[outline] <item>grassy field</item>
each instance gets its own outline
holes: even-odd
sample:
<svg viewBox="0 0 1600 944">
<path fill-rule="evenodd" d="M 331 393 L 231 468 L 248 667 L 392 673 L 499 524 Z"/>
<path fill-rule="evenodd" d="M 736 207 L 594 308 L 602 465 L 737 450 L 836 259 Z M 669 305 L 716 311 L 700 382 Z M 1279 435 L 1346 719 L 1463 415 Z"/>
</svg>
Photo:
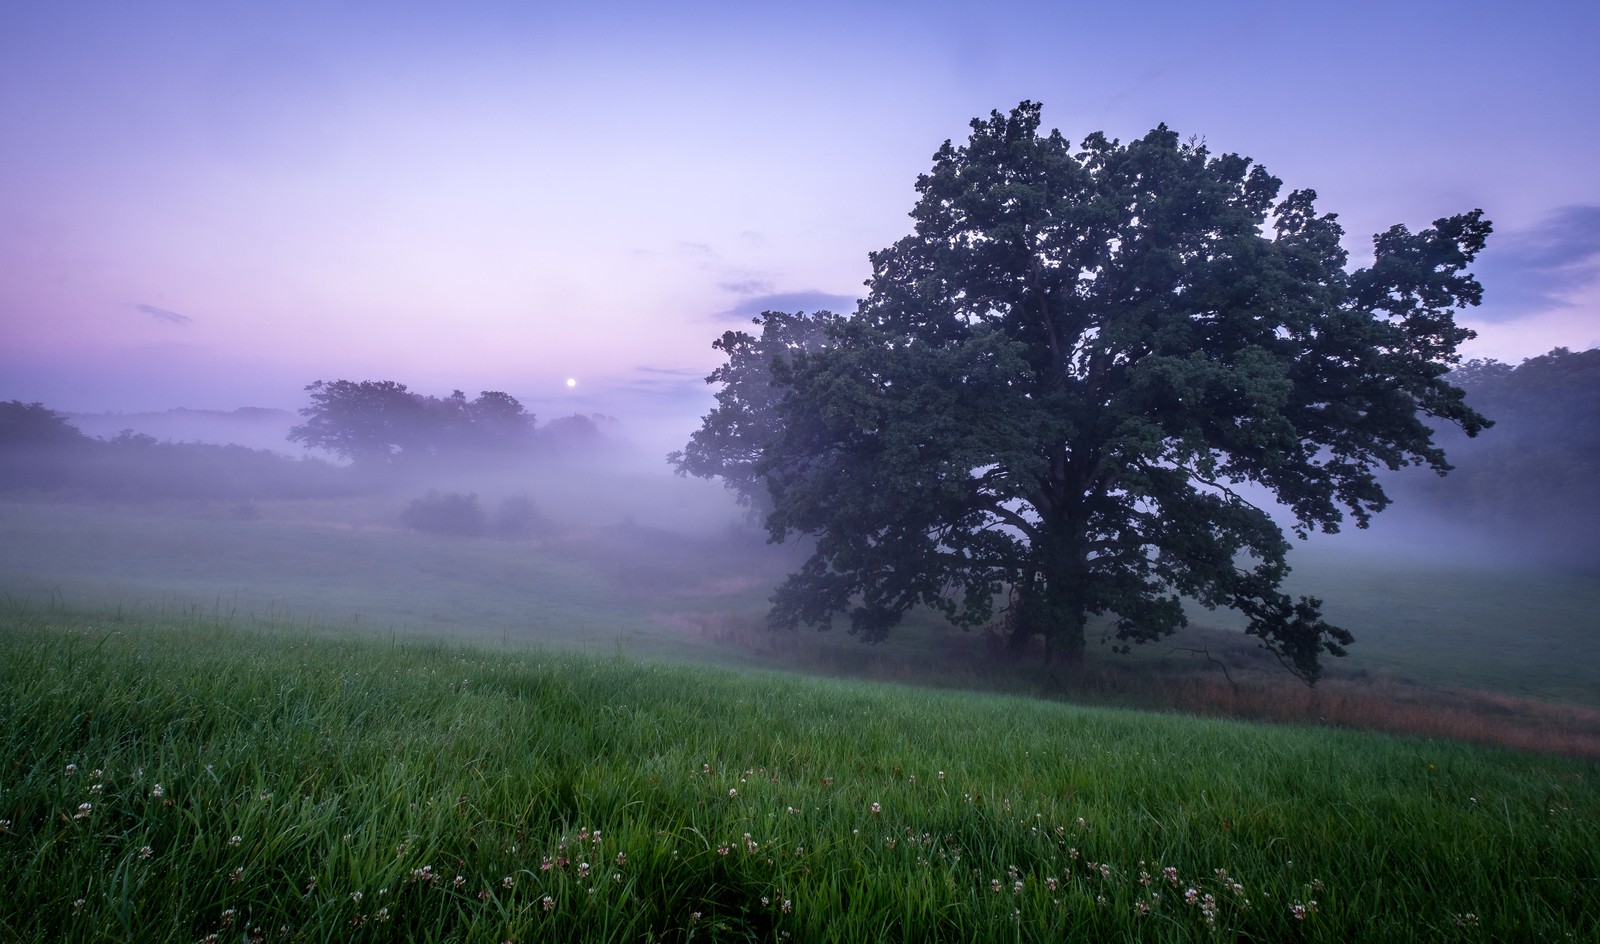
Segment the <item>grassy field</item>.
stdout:
<svg viewBox="0 0 1600 944">
<path fill-rule="evenodd" d="M 85 611 L 39 603 L 0 606 L 0 876 L 0 939 L 30 941 L 666 940 L 925 941 L 1585 941 L 1600 935 L 1600 770 L 1588 762 L 1302 726 L 1265 726 L 984 695 L 640 661 L 621 655 L 468 649 L 440 643 L 335 638 L 339 630 Z"/>
<path fill-rule="evenodd" d="M 1318 540 L 1296 549 L 1292 589 L 1326 598 L 1328 613 L 1358 634 L 1349 659 L 1329 660 L 1327 676 L 1314 692 L 1302 687 L 1230 625 L 1228 613 L 1195 612 L 1195 627 L 1122 658 L 1091 644 L 1089 663 L 1076 670 L 1008 658 L 996 640 L 915 615 L 885 644 L 867 648 L 845 633 L 772 633 L 762 624 L 766 593 L 797 558 L 733 527 L 730 509 L 694 492 L 682 500 L 624 481 L 613 493 L 650 497 L 659 514 L 636 521 L 627 507 L 594 508 L 532 540 L 463 539 L 415 534 L 396 527 L 403 498 L 259 503 L 243 521 L 232 504 L 184 503 L 115 507 L 15 501 L 0 503 L 0 594 L 13 601 L 68 603 L 116 612 L 343 631 L 385 639 L 430 639 L 517 651 L 533 646 L 679 662 L 795 670 L 810 674 L 1032 696 L 1078 703 L 1417 734 L 1600 759 L 1600 581 L 1579 575 L 1485 563 L 1481 557 L 1441 557 Z"/>
<path fill-rule="evenodd" d="M 967 663 L 977 637 L 921 619 L 877 650 L 866 650 L 843 633 L 803 634 L 800 640 L 762 640 L 758 626 L 768 591 L 798 558 L 731 529 L 693 535 L 679 530 L 623 523 L 562 530 L 535 541 L 462 540 L 398 530 L 399 498 L 361 501 L 261 503 L 258 520 L 237 521 L 232 507 L 201 504 L 112 508 L 21 502 L 0 502 L 0 591 L 21 599 L 48 599 L 159 612 L 204 611 L 215 615 L 362 627 L 378 633 L 452 638 L 462 642 L 611 649 L 620 642 L 644 654 L 742 662 L 753 648 L 783 659 L 807 658 L 825 666 L 891 665 L 954 653 L 957 665 Z M 1291 590 L 1323 597 L 1329 617 L 1357 633 L 1350 658 L 1330 661 L 1330 678 L 1360 679 L 1380 675 L 1428 684 L 1474 688 L 1600 708 L 1600 578 L 1463 559 L 1449 561 L 1316 540 L 1294 549 Z M 1205 663 L 1197 653 L 1157 644 L 1139 657 Z M 1196 628 L 1232 629 L 1236 622 L 1228 612 L 1195 611 Z M 1091 645 L 1091 660 L 1111 666 L 1125 662 Z M 1196 635 L 1173 644 L 1227 649 Z"/>
</svg>

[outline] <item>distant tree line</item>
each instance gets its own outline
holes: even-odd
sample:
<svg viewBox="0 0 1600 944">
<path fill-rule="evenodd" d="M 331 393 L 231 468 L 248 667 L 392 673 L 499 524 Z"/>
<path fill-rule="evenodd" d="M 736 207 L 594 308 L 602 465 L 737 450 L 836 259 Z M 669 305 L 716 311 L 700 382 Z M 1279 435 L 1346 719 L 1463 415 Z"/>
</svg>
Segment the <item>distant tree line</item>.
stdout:
<svg viewBox="0 0 1600 944">
<path fill-rule="evenodd" d="M 267 450 L 193 442 L 165 442 L 129 429 L 108 440 L 83 435 L 64 415 L 37 403 L 14 400 L 0 403 L 0 491 L 11 493 L 39 493 L 57 497 L 114 500 L 204 499 L 237 501 L 326 497 L 353 493 L 357 486 L 338 466 L 316 458 L 294 458 Z"/>
<path fill-rule="evenodd" d="M 1553 560 L 1577 563 L 1588 569 L 1600 568 L 1600 348 L 1576 353 L 1560 347 L 1515 366 L 1494 360 L 1471 360 L 1453 371 L 1450 378 L 1465 391 L 1467 402 L 1496 424 L 1474 440 L 1447 428 L 1438 434 L 1457 469 L 1447 478 L 1408 476 L 1394 485 L 1460 521 L 1490 533 L 1506 544 Z"/>
<path fill-rule="evenodd" d="M 594 451 L 607 441 L 595 417 L 572 415 L 536 428 L 535 417 L 508 393 L 486 390 L 471 400 L 459 389 L 442 398 L 414 393 L 398 381 L 335 381 L 310 384 L 311 405 L 299 411 L 306 421 L 292 428 L 287 440 L 323 452 L 345 464 L 314 456 L 300 458 L 239 445 L 164 441 L 128 428 L 110 439 L 87 436 L 64 415 L 37 402 L 0 402 L 0 494 L 37 493 L 63 498 L 106 500 L 204 499 L 215 500 L 286 499 L 339 496 L 404 485 L 439 474 L 516 469 L 542 457 Z M 509 506 L 483 524 L 484 533 L 507 534 L 531 529 L 521 509 Z M 424 530 L 433 519 L 423 514 Z M 463 531 L 452 524 L 442 530 Z"/>
</svg>

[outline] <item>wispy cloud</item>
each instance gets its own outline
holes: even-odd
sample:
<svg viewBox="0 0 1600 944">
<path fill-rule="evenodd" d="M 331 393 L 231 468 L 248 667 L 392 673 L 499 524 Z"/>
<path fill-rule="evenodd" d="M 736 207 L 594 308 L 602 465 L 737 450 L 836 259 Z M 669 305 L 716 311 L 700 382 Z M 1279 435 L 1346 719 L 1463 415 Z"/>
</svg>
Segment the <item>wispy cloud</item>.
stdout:
<svg viewBox="0 0 1600 944">
<path fill-rule="evenodd" d="M 170 310 L 147 304 L 134 304 L 134 309 L 158 320 L 178 325 L 189 325 L 194 319 L 189 316 Z"/>
<path fill-rule="evenodd" d="M 731 308 L 715 313 L 711 319 L 719 321 L 740 320 L 754 317 L 765 311 L 783 311 L 787 312 L 827 310 L 844 313 L 852 312 L 857 302 L 857 297 L 812 290 L 793 291 L 749 296 Z"/>
<path fill-rule="evenodd" d="M 771 293 L 774 286 L 771 280 L 757 276 L 738 276 L 719 283 L 718 287 L 725 291 L 735 294 L 748 296 L 767 293 Z"/>
<path fill-rule="evenodd" d="M 706 370 L 686 367 L 661 367 L 642 365 L 633 368 L 633 375 L 622 380 L 618 387 L 635 396 L 657 401 L 670 402 L 698 401 L 705 398 Z"/>
<path fill-rule="evenodd" d="M 1474 269 L 1485 288 L 1485 303 L 1475 316 L 1490 321 L 1510 321 L 1575 305 L 1570 296 L 1600 283 L 1600 205 L 1570 205 L 1558 209 L 1537 227 L 1511 232 L 1497 240 L 1493 237 Z"/>
<path fill-rule="evenodd" d="M 679 378 L 686 377 L 698 377 L 704 372 L 698 369 L 685 367 L 660 367 L 644 365 L 635 366 L 636 371 L 648 374 L 661 375 L 668 378 L 675 377 Z"/>
</svg>

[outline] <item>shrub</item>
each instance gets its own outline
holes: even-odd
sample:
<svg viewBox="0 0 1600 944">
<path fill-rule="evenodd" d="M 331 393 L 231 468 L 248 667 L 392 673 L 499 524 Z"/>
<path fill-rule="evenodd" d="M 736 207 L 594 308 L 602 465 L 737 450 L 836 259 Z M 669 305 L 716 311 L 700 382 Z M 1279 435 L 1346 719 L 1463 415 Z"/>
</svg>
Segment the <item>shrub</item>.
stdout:
<svg viewBox="0 0 1600 944">
<path fill-rule="evenodd" d="M 401 514 L 402 524 L 419 531 L 460 536 L 472 536 L 480 534 L 485 530 L 485 516 L 476 494 L 440 493 L 431 491 L 423 497 L 413 500 Z"/>
<path fill-rule="evenodd" d="M 527 538 L 547 529 L 549 523 L 532 499 L 525 495 L 515 495 L 505 498 L 499 505 L 493 520 L 493 532 L 498 536 L 505 538 Z"/>
</svg>

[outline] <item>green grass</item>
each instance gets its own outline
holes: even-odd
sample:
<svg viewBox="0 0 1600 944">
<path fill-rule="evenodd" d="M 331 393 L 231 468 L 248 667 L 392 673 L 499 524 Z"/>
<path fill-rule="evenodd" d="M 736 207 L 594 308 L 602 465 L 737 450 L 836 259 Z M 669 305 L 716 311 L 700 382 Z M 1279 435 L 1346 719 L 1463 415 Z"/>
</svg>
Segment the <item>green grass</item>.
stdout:
<svg viewBox="0 0 1600 944">
<path fill-rule="evenodd" d="M 1600 585 L 1594 574 L 1565 573 L 1540 567 L 1473 560 L 1435 561 L 1410 554 L 1344 552 L 1307 545 L 1294 551 L 1296 571 L 1289 582 L 1294 593 L 1311 593 L 1324 599 L 1327 618 L 1356 632 L 1358 642 L 1340 668 L 1386 672 L 1436 684 L 1449 684 L 1600 706 Z"/>
<path fill-rule="evenodd" d="M 187 505 L 104 509 L 58 504 L 0 503 L 0 591 L 18 599 L 55 600 L 160 613 L 181 612 L 359 628 L 383 635 L 424 636 L 484 645 L 577 648 L 699 662 L 803 666 L 807 669 L 981 687 L 1004 683 L 984 676 L 973 660 L 976 638 L 915 613 L 883 646 L 866 648 L 842 631 L 777 638 L 760 628 L 766 595 L 796 559 L 755 542 L 724 547 L 665 531 L 612 526 L 575 531 L 532 542 L 454 539 L 403 532 L 394 527 L 403 499 L 261 503 L 262 521 L 233 521 L 226 506 Z M 1329 679 L 1401 676 L 1430 686 L 1461 686 L 1600 708 L 1599 580 L 1539 570 L 1361 552 L 1333 542 L 1312 540 L 1292 553 L 1291 590 L 1323 597 L 1329 617 L 1358 637 L 1348 659 L 1327 661 Z M 1090 643 L 1091 663 L 1109 666 L 1187 663 L 1207 671 L 1206 659 L 1186 650 L 1216 641 L 1182 635 L 1121 659 Z M 1238 625 L 1228 611 L 1194 613 L 1197 627 Z M 1227 657 L 1237 672 L 1248 647 Z M 1015 691 L 1040 691 L 1040 684 L 1018 682 Z"/>
<path fill-rule="evenodd" d="M 229 519 L 225 508 L 120 510 L 64 505 L 0 504 L 0 590 L 19 598 L 61 598 L 84 604 L 157 612 L 202 612 L 218 617 L 358 627 L 387 635 L 446 637 L 470 643 L 613 649 L 620 639 L 640 653 L 705 658 L 704 650 L 650 617 L 652 607 L 627 585 L 627 575 L 608 573 L 594 537 L 587 544 L 474 540 L 416 534 L 373 523 L 393 520 L 402 501 L 386 516 L 360 504 L 302 519 L 304 502 L 265 506 L 285 517 L 245 522 Z"/>
<path fill-rule="evenodd" d="M 1600 933 L 1600 768 L 1584 762 L 1307 727 L 1271 727 L 977 695 L 637 661 L 579 653 L 488 652 L 434 643 L 336 640 L 323 630 L 228 628 L 201 616 L 157 619 L 15 603 L 0 607 L 0 940 L 97 941 L 301 940 L 1290 941 L 1594 940 Z"/>
</svg>

